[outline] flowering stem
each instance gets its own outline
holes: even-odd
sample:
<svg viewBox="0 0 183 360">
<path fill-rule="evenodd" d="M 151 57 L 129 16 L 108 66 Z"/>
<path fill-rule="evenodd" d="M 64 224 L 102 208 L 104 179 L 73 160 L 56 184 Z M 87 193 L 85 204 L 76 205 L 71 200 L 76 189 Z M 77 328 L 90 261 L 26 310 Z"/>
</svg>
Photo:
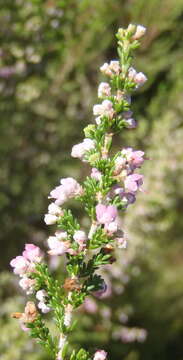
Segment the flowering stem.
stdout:
<svg viewBox="0 0 183 360">
<path fill-rule="evenodd" d="M 117 34 L 119 59 L 103 65 L 100 69 L 109 79 L 109 83 L 104 82 L 99 85 L 98 96 L 103 103 L 94 105 L 93 109 L 96 125 L 90 124 L 84 130 L 85 138 L 82 143 L 73 146 L 71 155 L 91 165 L 92 171 L 81 186 L 74 178 L 61 179 L 61 184 L 51 191 L 49 197 L 55 201 L 49 205 L 48 212 L 45 216 L 45 221 L 47 225 L 57 224 L 58 229 L 54 235 L 48 238 L 49 256 L 59 256 L 66 255 L 67 262 L 66 266 L 67 276 L 62 286 L 52 277 L 43 261 L 43 255 L 40 249 L 32 244 L 26 244 L 23 254 L 12 260 L 11 264 L 15 273 L 21 276 L 20 285 L 28 294 L 34 294 L 38 302 L 37 306 L 43 315 L 51 311 L 56 324 L 59 336 L 53 338 L 42 320 L 42 315 L 38 313 L 35 304 L 29 302 L 24 311 L 19 317 L 22 326 L 30 328 L 32 337 L 36 338 L 38 342 L 51 351 L 56 360 L 64 360 L 66 356 L 68 334 L 71 330 L 71 323 L 73 311 L 83 304 L 86 297 L 92 293 L 96 296 L 105 292 L 107 287 L 101 276 L 96 272 L 102 265 L 111 264 L 114 260 L 113 252 L 115 248 L 123 248 L 127 245 L 123 232 L 119 227 L 118 216 L 118 211 L 127 209 L 128 205 L 132 204 L 136 198 L 137 191 L 143 182 L 143 176 L 135 172 L 144 162 L 144 151 L 136 151 L 131 148 L 122 149 L 112 157 L 110 153 L 113 137 L 123 129 L 135 129 L 136 123 L 132 117 L 133 113 L 130 109 L 131 101 L 130 94 L 141 86 L 147 79 L 143 73 L 137 73 L 132 66 L 132 53 L 140 44 L 139 39 L 145 34 L 145 28 L 141 25 L 136 26 L 130 24 L 127 29 L 119 29 Z M 74 198 L 80 201 L 91 220 L 91 224 L 88 234 L 81 228 L 79 223 L 70 210 L 64 210 L 60 207 L 68 200 Z M 72 352 L 70 360 L 91 360 L 89 353 L 81 348 L 78 353 Z M 107 353 L 103 350 L 98 350 L 94 356 L 94 360 L 106 360 Z"/>
</svg>

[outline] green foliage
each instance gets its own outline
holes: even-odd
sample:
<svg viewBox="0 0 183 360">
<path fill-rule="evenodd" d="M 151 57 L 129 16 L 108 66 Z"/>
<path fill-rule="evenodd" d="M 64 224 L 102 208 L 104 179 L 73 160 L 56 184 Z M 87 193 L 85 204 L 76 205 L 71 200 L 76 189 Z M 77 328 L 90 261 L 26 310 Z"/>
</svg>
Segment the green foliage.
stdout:
<svg viewBox="0 0 183 360">
<path fill-rule="evenodd" d="M 89 354 L 86 350 L 82 349 L 81 349 L 76 353 L 74 350 L 71 355 L 70 360 L 91 360 L 91 358 Z"/>
<path fill-rule="evenodd" d="M 43 321 L 41 316 L 39 315 L 36 320 L 32 323 L 30 323 L 26 326 L 31 329 L 30 334 L 31 337 L 35 339 L 38 344 L 43 346 L 53 359 L 55 358 L 56 354 L 57 347 L 55 345 L 51 336 L 49 332 L 49 330 L 45 325 Z"/>
</svg>

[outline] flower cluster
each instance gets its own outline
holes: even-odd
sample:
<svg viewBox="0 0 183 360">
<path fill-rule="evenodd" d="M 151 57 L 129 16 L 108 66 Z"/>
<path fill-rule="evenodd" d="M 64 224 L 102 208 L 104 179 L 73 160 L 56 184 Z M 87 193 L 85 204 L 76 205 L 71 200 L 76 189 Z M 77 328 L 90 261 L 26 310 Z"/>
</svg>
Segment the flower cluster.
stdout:
<svg viewBox="0 0 183 360">
<path fill-rule="evenodd" d="M 39 247 L 36 246 L 32 244 L 27 244 L 25 245 L 25 249 L 23 252 L 21 256 L 17 256 L 17 257 L 11 260 L 10 264 L 14 269 L 14 273 L 20 276 L 21 278 L 19 282 L 19 284 L 22 288 L 22 289 L 26 291 L 27 294 L 31 294 L 34 290 L 35 280 L 31 278 L 31 273 L 35 271 L 36 265 L 38 263 L 42 261 L 43 254 L 42 253 Z"/>
<path fill-rule="evenodd" d="M 29 293 L 34 293 L 38 301 L 37 306 L 40 311 L 45 314 L 51 311 L 59 332 L 59 339 L 53 341 L 49 331 L 36 311 L 36 316 L 29 320 L 25 315 L 21 315 L 24 325 L 30 328 L 31 335 L 39 340 L 46 348 L 51 350 L 54 357 L 58 360 L 67 359 L 67 337 L 72 328 L 72 312 L 82 304 L 88 295 L 103 296 L 110 290 L 101 276 L 95 271 L 102 266 L 112 264 L 115 260 L 115 248 L 126 248 L 126 239 L 120 225 L 119 216 L 121 211 L 126 210 L 127 206 L 135 201 L 137 192 L 143 184 L 143 176 L 138 172 L 145 159 L 143 151 L 126 148 L 113 155 L 111 151 L 113 136 L 123 129 L 132 129 L 136 127 L 136 122 L 133 118 L 133 114 L 130 108 L 131 104 L 131 93 L 144 84 L 147 79 L 144 74 L 135 70 L 132 66 L 132 53 L 140 44 L 139 39 L 145 34 L 145 28 L 140 25 L 136 26 L 130 24 L 127 29 L 119 29 L 117 35 L 119 60 L 113 60 L 100 67 L 100 71 L 108 77 L 108 82 L 102 82 L 98 88 L 98 96 L 101 102 L 93 106 L 93 114 L 95 118 L 95 124 L 88 125 L 84 130 L 85 137 L 82 142 L 73 146 L 71 156 L 89 164 L 92 169 L 90 174 L 81 186 L 74 178 L 62 178 L 59 185 L 50 192 L 49 198 L 53 201 L 48 208 L 48 212 L 43 219 L 47 225 L 55 224 L 57 229 L 54 235 L 49 237 L 47 241 L 48 247 L 48 255 L 55 256 L 65 255 L 67 262 L 66 266 L 67 274 L 62 285 L 53 278 L 43 260 L 42 254 L 39 248 L 31 244 L 27 244 L 22 255 L 12 260 L 11 264 L 15 273 L 21 276 L 20 286 Z M 68 200 L 76 200 L 80 202 L 87 213 L 91 221 L 89 229 L 82 229 L 77 219 L 68 208 L 62 208 Z M 81 348 L 78 353 L 73 351 L 70 360 L 90 360 L 90 354 Z M 103 350 L 97 350 L 94 355 L 93 360 L 103 360 L 107 359 L 107 353 Z"/>
</svg>

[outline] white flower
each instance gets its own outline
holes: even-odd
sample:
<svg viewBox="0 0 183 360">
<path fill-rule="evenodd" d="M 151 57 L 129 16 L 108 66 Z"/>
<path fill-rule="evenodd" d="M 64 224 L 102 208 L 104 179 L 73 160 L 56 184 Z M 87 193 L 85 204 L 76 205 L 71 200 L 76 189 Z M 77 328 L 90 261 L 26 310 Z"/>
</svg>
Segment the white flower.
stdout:
<svg viewBox="0 0 183 360">
<path fill-rule="evenodd" d="M 103 350 L 97 350 L 94 355 L 94 356 L 93 360 L 105 360 L 107 357 L 107 352 L 106 352 Z"/>
</svg>

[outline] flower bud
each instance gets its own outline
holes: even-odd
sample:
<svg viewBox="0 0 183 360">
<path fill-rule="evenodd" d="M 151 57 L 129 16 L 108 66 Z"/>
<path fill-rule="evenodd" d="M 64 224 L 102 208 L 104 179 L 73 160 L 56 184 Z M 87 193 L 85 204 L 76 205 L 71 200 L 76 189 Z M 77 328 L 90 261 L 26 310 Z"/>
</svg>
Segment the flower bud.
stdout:
<svg viewBox="0 0 183 360">
<path fill-rule="evenodd" d="M 144 26 L 140 25 L 138 25 L 136 29 L 136 31 L 132 38 L 134 40 L 138 40 L 143 37 L 146 32 L 146 28 Z"/>
<path fill-rule="evenodd" d="M 57 217 L 56 215 L 46 214 L 44 218 L 44 223 L 45 221 L 46 225 L 51 225 L 56 223 L 58 218 Z"/>
</svg>

